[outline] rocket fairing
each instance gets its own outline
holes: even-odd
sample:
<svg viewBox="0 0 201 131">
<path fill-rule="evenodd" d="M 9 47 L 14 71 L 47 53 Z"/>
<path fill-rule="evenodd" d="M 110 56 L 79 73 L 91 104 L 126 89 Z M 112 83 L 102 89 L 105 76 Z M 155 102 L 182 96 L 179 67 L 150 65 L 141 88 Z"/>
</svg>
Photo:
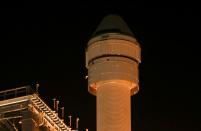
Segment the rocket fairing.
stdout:
<svg viewBox="0 0 201 131">
<path fill-rule="evenodd" d="M 136 94 L 139 90 L 139 75 L 138 66 L 141 61 L 141 49 L 138 43 L 133 34 L 128 27 L 121 17 L 116 15 L 107 15 L 102 21 L 94 33 L 91 39 L 89 40 L 86 52 L 86 66 L 88 70 L 88 90 L 91 94 L 96 95 L 97 99 L 97 131 L 131 131 L 131 107 L 130 96 Z"/>
</svg>

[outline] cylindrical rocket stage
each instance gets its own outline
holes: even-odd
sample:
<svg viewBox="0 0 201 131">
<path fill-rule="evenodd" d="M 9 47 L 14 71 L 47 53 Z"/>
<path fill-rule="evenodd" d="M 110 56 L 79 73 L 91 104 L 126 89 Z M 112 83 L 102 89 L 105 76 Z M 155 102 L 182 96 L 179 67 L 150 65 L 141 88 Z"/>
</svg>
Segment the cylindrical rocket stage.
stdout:
<svg viewBox="0 0 201 131">
<path fill-rule="evenodd" d="M 141 50 L 140 46 L 138 42 L 132 34 L 127 26 L 123 20 L 118 16 L 112 15 L 104 18 L 100 25 L 95 32 L 95 34 L 90 40 L 87 47 L 86 54 L 86 66 L 88 70 L 88 91 L 97 97 L 97 131 L 131 131 L 131 106 L 130 97 L 135 94 L 139 91 L 139 74 L 138 67 L 141 60 Z"/>
<path fill-rule="evenodd" d="M 115 80 L 111 81 L 105 82 L 101 84 L 97 91 L 97 131 L 130 131 L 131 118 L 130 99 L 130 89 L 128 83 L 124 81 L 119 80 L 113 81 Z"/>
</svg>

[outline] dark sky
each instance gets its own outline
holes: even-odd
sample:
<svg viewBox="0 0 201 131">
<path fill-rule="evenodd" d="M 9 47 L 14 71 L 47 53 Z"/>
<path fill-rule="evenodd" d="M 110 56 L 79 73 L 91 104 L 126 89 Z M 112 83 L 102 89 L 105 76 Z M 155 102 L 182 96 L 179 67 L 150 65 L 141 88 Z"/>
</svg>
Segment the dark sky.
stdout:
<svg viewBox="0 0 201 131">
<path fill-rule="evenodd" d="M 80 116 L 80 129 L 89 128 L 89 131 L 95 131 L 96 123 L 96 98 L 87 92 L 87 80 L 84 79 L 87 72 L 85 65 L 85 50 L 87 42 L 99 23 L 105 15 L 112 13 L 119 14 L 127 23 L 140 43 L 142 50 L 142 62 L 140 66 L 140 92 L 132 98 L 132 130 L 141 131 L 201 131 L 201 59 L 200 46 L 201 42 L 200 37 L 200 30 L 201 16 L 197 8 L 188 6 L 184 8 L 173 7 L 165 8 L 149 8 L 141 3 L 110 3 L 104 2 L 90 4 L 90 3 L 75 2 L 71 4 L 62 1 L 46 2 L 37 1 L 23 2 L 16 1 L 15 3 L 7 3 L 1 9 L 1 13 L 0 18 L 1 22 L 0 29 L 1 34 L 0 45 L 0 90 L 8 89 L 36 82 L 40 82 L 40 95 L 52 108 L 52 98 L 57 97 L 60 101 L 60 106 L 65 105 L 66 122 L 68 122 L 67 116 L 71 114 L 73 117 L 73 123 L 75 123 L 75 117 Z"/>
</svg>

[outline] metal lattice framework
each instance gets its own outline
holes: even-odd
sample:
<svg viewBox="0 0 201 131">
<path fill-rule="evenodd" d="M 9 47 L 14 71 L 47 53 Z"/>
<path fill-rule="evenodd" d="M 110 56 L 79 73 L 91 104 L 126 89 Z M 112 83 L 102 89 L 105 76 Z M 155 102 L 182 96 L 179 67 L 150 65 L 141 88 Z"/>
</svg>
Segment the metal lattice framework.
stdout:
<svg viewBox="0 0 201 131">
<path fill-rule="evenodd" d="M 24 110 L 28 110 L 32 112 L 35 120 L 34 120 L 38 125 L 38 127 L 42 126 L 46 126 L 50 131 L 71 131 L 71 128 L 66 125 L 63 120 L 59 118 L 57 113 L 49 108 L 45 103 L 38 95 L 38 94 L 31 89 L 30 86 L 25 86 L 23 87 L 17 88 L 0 92 L 0 126 L 1 124 L 7 127 L 6 129 L 13 130 L 15 130 L 16 126 L 10 122 L 17 119 L 19 124 L 23 114 L 19 113 Z"/>
</svg>

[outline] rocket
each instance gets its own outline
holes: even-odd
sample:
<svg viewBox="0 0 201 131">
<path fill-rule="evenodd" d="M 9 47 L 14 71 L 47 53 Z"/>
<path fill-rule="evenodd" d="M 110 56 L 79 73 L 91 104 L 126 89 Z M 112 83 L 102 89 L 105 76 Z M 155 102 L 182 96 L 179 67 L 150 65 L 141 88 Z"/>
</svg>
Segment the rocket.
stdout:
<svg viewBox="0 0 201 131">
<path fill-rule="evenodd" d="M 140 45 L 127 25 L 121 17 L 117 15 L 107 15 L 101 22 L 93 34 L 87 45 L 86 54 L 86 67 L 88 70 L 88 92 L 96 96 L 97 116 L 97 131 L 131 131 L 131 96 L 135 94 L 139 91 L 139 72 L 138 67 L 141 60 L 141 50 Z"/>
</svg>

